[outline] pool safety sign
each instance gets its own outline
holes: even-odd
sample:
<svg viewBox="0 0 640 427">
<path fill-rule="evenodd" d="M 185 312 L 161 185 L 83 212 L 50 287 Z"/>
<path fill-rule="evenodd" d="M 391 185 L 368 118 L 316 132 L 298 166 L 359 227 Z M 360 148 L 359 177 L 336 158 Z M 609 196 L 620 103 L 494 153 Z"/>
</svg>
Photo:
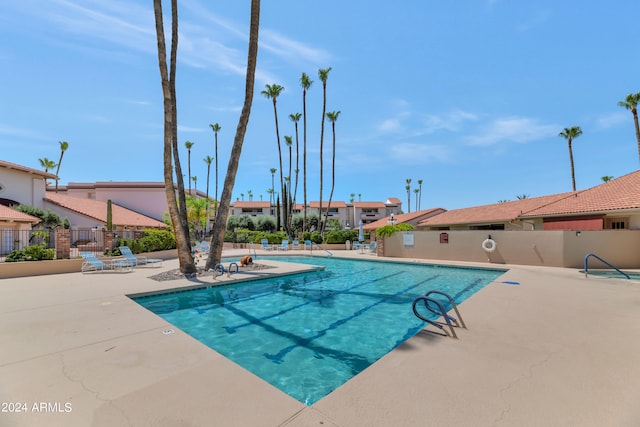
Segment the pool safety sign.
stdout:
<svg viewBox="0 0 640 427">
<path fill-rule="evenodd" d="M 403 245 L 406 247 L 413 247 L 414 245 L 414 233 L 412 232 L 404 232 L 403 235 Z"/>
</svg>

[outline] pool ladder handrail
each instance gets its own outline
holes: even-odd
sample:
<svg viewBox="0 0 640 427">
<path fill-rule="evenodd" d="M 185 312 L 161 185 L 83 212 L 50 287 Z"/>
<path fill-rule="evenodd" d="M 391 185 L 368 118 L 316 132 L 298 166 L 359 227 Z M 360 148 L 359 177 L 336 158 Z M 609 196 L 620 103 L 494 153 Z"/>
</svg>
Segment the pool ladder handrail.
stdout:
<svg viewBox="0 0 640 427">
<path fill-rule="evenodd" d="M 441 291 L 435 290 L 431 290 L 424 295 L 417 298 L 413 301 L 412 308 L 415 315 L 422 320 L 440 329 L 447 335 L 457 339 L 457 335 L 455 331 L 454 326 L 466 328 L 466 325 L 463 320 L 458 309 L 457 305 L 451 296 Z M 417 312 L 416 305 L 422 301 L 427 309 L 433 313 L 441 316 L 449 327 L 450 333 L 445 329 L 443 325 L 438 322 L 428 319 Z M 456 314 L 457 318 L 449 315 L 440 301 L 429 296 L 433 294 L 441 295 L 446 297 Z M 437 311 L 429 305 L 430 304 L 435 304 Z"/>
<path fill-rule="evenodd" d="M 324 251 L 329 255 L 327 256 L 333 256 L 333 253 L 328 250 L 323 248 L 318 244 L 312 241 L 311 244 L 310 250 L 312 254 L 314 244 L 315 246 Z"/>
<path fill-rule="evenodd" d="M 584 269 L 585 277 L 588 277 L 588 258 L 593 257 L 615 270 L 624 276 L 628 279 L 630 279 L 629 275 L 610 263 L 593 253 L 589 253 L 585 256 L 584 261 Z"/>
</svg>

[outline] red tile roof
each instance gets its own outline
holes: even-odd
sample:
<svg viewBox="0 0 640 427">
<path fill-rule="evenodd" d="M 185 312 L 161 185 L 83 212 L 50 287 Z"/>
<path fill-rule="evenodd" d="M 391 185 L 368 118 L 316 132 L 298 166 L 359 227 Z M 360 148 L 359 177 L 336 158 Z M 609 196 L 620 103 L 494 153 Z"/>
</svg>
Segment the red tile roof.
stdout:
<svg viewBox="0 0 640 427">
<path fill-rule="evenodd" d="M 387 199 L 386 204 L 394 204 L 401 205 L 402 203 L 402 201 L 400 199 L 391 197 Z"/>
<path fill-rule="evenodd" d="M 39 176 L 46 179 L 57 179 L 55 174 L 50 173 L 35 169 L 16 164 L 1 160 L 0 161 L 0 167 L 4 167 L 4 168 L 17 170 L 31 174 Z"/>
<path fill-rule="evenodd" d="M 27 214 L 13 209 L 3 205 L 0 205 L 0 221 L 9 221 L 16 222 L 37 224 L 41 221 L 39 218 Z"/>
<path fill-rule="evenodd" d="M 441 208 L 431 208 L 433 209 L 424 210 L 408 213 L 394 215 L 394 219 L 396 220 L 398 224 L 410 222 L 417 219 L 422 218 L 428 218 L 432 216 L 441 214 L 447 211 Z M 388 225 L 389 216 L 379 220 L 364 225 L 364 229 L 368 230 L 375 229 Z"/>
<path fill-rule="evenodd" d="M 331 203 L 331 207 L 334 208 L 343 208 L 347 207 L 347 206 L 346 202 L 342 201 L 338 201 L 332 200 Z M 312 208 L 320 208 L 319 201 L 313 201 L 309 203 L 309 207 Z M 323 200 L 322 206 L 324 210 L 327 207 L 328 203 L 328 198 L 327 200 Z"/>
<path fill-rule="evenodd" d="M 48 192 L 44 199 L 49 202 L 94 219 L 102 222 L 106 224 L 107 208 L 107 202 L 91 199 L 70 196 Z M 154 228 L 165 227 L 164 223 L 154 219 L 112 203 L 112 221 L 114 225 L 136 227 L 149 227 Z"/>
<path fill-rule="evenodd" d="M 640 209 L 640 171 L 636 171 L 591 188 L 577 192 L 552 204 L 541 206 L 526 212 L 521 216 L 525 217 L 555 216 L 559 215 L 593 213 L 599 213 L 616 210 L 635 209 Z"/>
<path fill-rule="evenodd" d="M 524 213 L 532 210 L 571 196 L 572 192 L 564 193 L 512 201 L 488 205 L 465 208 L 448 211 L 438 215 L 419 222 L 419 226 L 444 226 L 458 224 L 471 224 L 495 222 L 507 222 L 516 219 Z"/>
<path fill-rule="evenodd" d="M 270 206 L 270 202 L 268 201 L 237 201 L 232 204 L 233 209 L 234 208 L 269 208 Z"/>
<path fill-rule="evenodd" d="M 353 205 L 357 208 L 365 209 L 370 208 L 384 208 L 387 206 L 382 202 L 354 202 Z"/>
</svg>

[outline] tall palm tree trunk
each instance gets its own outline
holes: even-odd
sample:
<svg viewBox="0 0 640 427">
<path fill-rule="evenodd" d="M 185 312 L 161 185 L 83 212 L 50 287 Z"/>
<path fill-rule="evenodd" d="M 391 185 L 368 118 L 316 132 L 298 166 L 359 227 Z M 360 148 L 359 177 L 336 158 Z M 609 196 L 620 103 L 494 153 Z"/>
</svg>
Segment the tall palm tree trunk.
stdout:
<svg viewBox="0 0 640 427">
<path fill-rule="evenodd" d="M 255 72 L 257 59 L 260 12 L 260 0 L 251 0 L 251 14 L 249 44 L 247 65 L 245 97 L 229 161 L 220 203 L 220 210 L 215 220 L 210 250 L 205 269 L 213 268 L 221 259 L 224 240 L 224 235 L 229 208 L 245 134 L 249 120 L 254 89 Z"/>
<path fill-rule="evenodd" d="M 572 186 L 574 193 L 576 190 L 576 183 L 575 178 L 574 161 L 572 151 L 572 138 L 568 138 L 568 144 L 570 163 L 572 184 Z"/>
<path fill-rule="evenodd" d="M 635 107 L 632 111 L 635 128 L 637 143 L 639 158 L 640 160 L 640 128 L 638 120 L 638 115 L 637 110 Z"/>
<path fill-rule="evenodd" d="M 175 62 L 177 55 L 178 27 L 177 16 L 177 0 L 171 0 L 172 15 L 171 64 L 170 74 L 167 68 L 165 39 L 162 12 L 162 0 L 154 0 L 154 10 L 158 50 L 158 58 L 162 84 L 164 111 L 164 156 L 163 154 L 165 190 L 170 215 L 176 239 L 180 269 L 183 273 L 192 273 L 196 271 L 194 260 L 191 255 L 186 215 L 186 201 L 183 206 L 185 208 L 181 211 L 176 200 L 176 191 L 173 180 L 173 165 L 172 158 L 176 159 L 176 171 L 179 171 L 179 158 L 177 154 L 177 120 L 175 90 Z M 178 193 L 182 192 L 182 198 L 184 201 L 184 186 L 180 192 L 180 179 L 178 179 Z"/>
</svg>

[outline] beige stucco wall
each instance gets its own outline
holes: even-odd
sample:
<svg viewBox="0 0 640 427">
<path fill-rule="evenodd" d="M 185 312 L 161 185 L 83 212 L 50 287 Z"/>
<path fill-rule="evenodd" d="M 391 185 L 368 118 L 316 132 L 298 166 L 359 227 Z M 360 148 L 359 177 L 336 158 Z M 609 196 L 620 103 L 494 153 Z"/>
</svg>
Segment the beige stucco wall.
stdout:
<svg viewBox="0 0 640 427">
<path fill-rule="evenodd" d="M 467 261 L 500 264 L 511 264 L 582 268 L 586 254 L 594 253 L 620 268 L 640 268 L 640 230 L 618 230 L 584 231 L 579 232 L 573 231 L 505 231 L 501 230 L 483 231 L 465 230 L 453 231 L 413 231 L 414 247 L 406 247 L 403 243 L 403 233 L 397 233 L 384 240 L 384 256 L 426 259 Z M 482 242 L 490 235 L 496 243 L 496 250 L 489 254 L 482 249 Z M 596 268 L 604 266 L 593 258 L 589 263 L 589 268 Z M 448 233 L 448 243 L 440 243 L 440 233 Z"/>
<path fill-rule="evenodd" d="M 0 168 L 0 182 L 3 188 L 1 192 L 0 197 L 14 200 L 22 204 L 30 205 L 39 208 L 43 208 L 43 200 L 45 193 L 45 182 L 43 178 L 38 176 L 18 170 Z"/>
</svg>

